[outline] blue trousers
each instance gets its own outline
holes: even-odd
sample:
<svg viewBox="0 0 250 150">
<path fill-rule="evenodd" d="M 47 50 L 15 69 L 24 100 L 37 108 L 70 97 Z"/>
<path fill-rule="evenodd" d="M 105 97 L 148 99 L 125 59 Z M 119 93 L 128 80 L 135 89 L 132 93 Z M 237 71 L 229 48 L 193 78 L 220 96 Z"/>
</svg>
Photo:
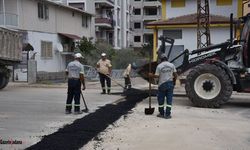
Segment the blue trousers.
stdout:
<svg viewBox="0 0 250 150">
<path fill-rule="evenodd" d="M 166 102 L 165 115 L 167 116 L 171 115 L 172 101 L 174 85 L 173 86 L 173 81 L 168 81 L 162 84 L 158 87 L 158 102 L 159 106 L 158 108 L 161 115 L 164 115 L 164 106 L 165 108 L 164 102 L 165 104 L 165 99 L 166 97 Z"/>
<path fill-rule="evenodd" d="M 75 105 L 74 103 L 74 110 L 76 111 L 80 111 L 80 100 L 81 84 L 80 79 L 68 79 L 68 91 L 67 96 L 66 107 L 66 111 L 71 111 L 72 107 L 72 102 L 74 98 Z"/>
</svg>

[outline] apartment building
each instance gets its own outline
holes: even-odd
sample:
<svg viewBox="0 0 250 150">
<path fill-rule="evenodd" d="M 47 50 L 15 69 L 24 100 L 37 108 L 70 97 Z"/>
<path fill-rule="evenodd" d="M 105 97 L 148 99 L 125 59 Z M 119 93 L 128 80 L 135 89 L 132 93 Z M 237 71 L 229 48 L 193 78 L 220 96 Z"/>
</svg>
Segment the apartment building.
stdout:
<svg viewBox="0 0 250 150">
<path fill-rule="evenodd" d="M 116 49 L 126 48 L 130 46 L 130 33 L 131 35 L 129 24 L 131 8 L 130 5 L 129 0 L 95 0 L 95 4 L 96 16 L 95 20 L 96 34 L 96 41 L 99 42 L 106 42 L 111 45 Z"/>
<path fill-rule="evenodd" d="M 93 38 L 95 42 L 104 42 L 109 44 L 116 49 L 120 49 L 130 47 L 131 43 L 130 37 L 131 38 L 130 24 L 129 24 L 131 12 L 130 1 L 128 0 L 54 0 L 54 1 L 68 5 L 82 10 L 95 15 L 93 19 L 93 25 L 91 22 L 91 26 L 95 26 L 95 29 Z"/>
<path fill-rule="evenodd" d="M 133 11 L 131 17 L 131 26 L 133 33 L 132 37 L 133 41 L 133 47 L 136 48 L 141 48 L 143 43 L 152 43 L 153 39 L 153 30 L 151 29 L 147 29 L 145 25 L 149 22 L 155 21 L 161 19 L 161 0 L 130 0 L 131 4 L 133 7 Z"/>
<path fill-rule="evenodd" d="M 20 30 L 23 34 L 23 40 L 25 44 L 29 44 L 34 51 L 30 53 L 30 59 L 35 59 L 37 62 L 37 70 L 38 74 L 42 72 L 52 73 L 55 72 L 60 72 L 64 71 L 68 62 L 72 59 L 72 55 L 74 51 L 75 42 L 80 39 L 84 36 L 90 38 L 91 36 L 91 28 L 90 24 L 92 16 L 92 14 L 86 12 L 75 8 L 46 0 L 0 0 L 0 25 L 18 30 Z M 22 68 L 22 69 L 16 72 L 18 74 L 19 80 L 27 80 L 27 69 Z M 23 79 L 19 77 L 24 77 Z"/>
<path fill-rule="evenodd" d="M 90 25 L 91 29 L 90 27 L 91 36 L 90 36 L 93 42 L 95 41 L 95 27 L 94 29 L 95 23 L 95 4 L 94 0 L 49 0 L 55 2 L 69 6 L 79 9 L 85 12 L 93 15 L 93 16 L 90 21 Z"/>
<path fill-rule="evenodd" d="M 173 48 L 173 57 L 181 52 L 185 49 L 189 49 L 191 51 L 197 48 L 197 0 L 162 0 L 162 11 L 161 13 L 162 19 L 157 21 L 151 22 L 147 24 L 147 27 L 154 30 L 154 59 L 156 60 L 157 55 L 157 51 L 161 43 L 158 39 L 160 36 L 165 35 L 175 39 L 175 45 Z M 229 18 L 231 13 L 233 13 L 235 18 L 242 17 L 242 8 L 243 0 L 210 0 L 210 25 L 211 43 L 216 44 L 224 42 L 230 38 L 230 29 Z"/>
</svg>

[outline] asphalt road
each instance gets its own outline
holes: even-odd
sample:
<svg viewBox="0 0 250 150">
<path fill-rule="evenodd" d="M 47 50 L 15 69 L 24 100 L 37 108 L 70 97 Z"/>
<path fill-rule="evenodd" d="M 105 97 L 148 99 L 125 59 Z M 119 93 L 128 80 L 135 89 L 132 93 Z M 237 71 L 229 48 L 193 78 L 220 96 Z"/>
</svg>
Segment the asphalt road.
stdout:
<svg viewBox="0 0 250 150">
<path fill-rule="evenodd" d="M 147 100 L 140 103 L 134 108 L 132 113 L 118 120 L 115 124 L 111 125 L 95 139 L 90 142 L 81 149 L 84 150 L 88 149 L 103 150 L 153 150 L 151 149 L 164 150 L 168 149 L 175 150 L 249 150 L 250 146 L 250 94 L 237 94 L 239 93 L 233 95 L 230 101 L 219 109 L 210 109 L 193 107 L 192 103 L 186 97 L 180 96 L 174 97 L 174 101 L 171 119 L 166 119 L 155 117 L 158 113 L 157 108 L 156 97 L 151 98 L 153 102 L 152 106 L 156 108 L 153 115 L 144 115 L 144 109 L 148 107 L 148 102 Z"/>
<path fill-rule="evenodd" d="M 202 149 L 216 150 L 225 149 L 233 150 L 236 149 L 247 150 L 250 146 L 250 94 L 240 94 L 236 93 L 232 97 L 228 104 L 219 109 L 206 109 L 193 107 L 190 101 L 185 97 L 179 95 L 174 98 L 173 117 L 171 120 L 166 120 L 156 117 L 157 111 L 157 106 L 156 99 L 153 97 L 153 105 L 156 109 L 153 116 L 144 116 L 144 110 L 147 106 L 147 99 L 137 105 L 130 114 L 122 117 L 116 122 L 110 125 L 105 132 L 100 133 L 99 137 L 95 138 L 88 144 L 81 149 L 91 150 L 95 149 L 114 150 L 120 149 L 121 150 L 134 149 L 138 150 L 157 149 L 161 150 L 168 148 L 175 150 L 181 149 L 185 150 Z M 75 120 L 83 117 L 87 114 L 77 115 L 64 115 L 65 108 L 66 90 L 65 86 L 58 88 L 36 88 L 18 87 L 10 86 L 0 92 L 0 140 L 5 141 L 23 142 L 20 144 L 0 144 L 0 149 L 23 149 L 38 142 L 45 135 L 51 134 L 67 124 L 71 124 Z M 100 107 L 106 104 L 115 102 L 123 97 L 117 94 L 109 95 L 99 95 L 100 90 L 98 85 L 91 87 L 84 92 L 85 98 L 91 113 Z M 121 87 L 114 87 L 113 93 L 121 92 Z"/>
<path fill-rule="evenodd" d="M 75 120 L 83 117 L 86 113 L 79 115 L 70 114 L 69 116 L 64 114 L 65 109 L 66 95 L 66 88 L 37 88 L 15 87 L 8 87 L 1 91 L 0 92 L 0 140 L 5 141 L 14 141 L 19 142 L 19 144 L 0 144 L 0 149 L 23 149 L 38 142 L 45 135 L 50 134 L 58 130 L 58 128 L 71 123 Z M 99 88 L 95 89 L 87 89 L 84 93 L 87 104 L 90 110 L 90 113 L 95 111 L 98 107 L 103 106 L 108 103 L 112 103 L 122 97 L 121 96 L 113 95 L 100 95 L 100 89 Z M 83 108 L 83 103 L 81 103 Z M 22 144 L 20 144 L 21 140 Z"/>
</svg>

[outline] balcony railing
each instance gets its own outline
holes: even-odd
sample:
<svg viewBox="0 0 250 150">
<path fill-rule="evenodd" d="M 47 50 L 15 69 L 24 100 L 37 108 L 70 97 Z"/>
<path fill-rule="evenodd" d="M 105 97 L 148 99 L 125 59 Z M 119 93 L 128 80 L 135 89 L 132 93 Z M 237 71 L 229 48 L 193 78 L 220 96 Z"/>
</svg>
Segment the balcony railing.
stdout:
<svg viewBox="0 0 250 150">
<path fill-rule="evenodd" d="M 97 8 L 101 6 L 108 7 L 114 7 L 114 0 L 96 0 L 95 3 L 96 4 L 98 4 L 96 6 Z"/>
<path fill-rule="evenodd" d="M 160 7 L 161 6 L 161 2 L 158 0 L 152 1 L 144 0 L 143 6 L 146 7 L 155 7 L 153 6 L 157 7 Z"/>
<path fill-rule="evenodd" d="M 101 26 L 110 27 L 110 28 L 113 27 L 113 20 L 109 18 L 95 18 L 95 23 L 97 26 Z"/>
<path fill-rule="evenodd" d="M 0 12 L 0 25 L 16 26 L 18 26 L 18 15 L 17 14 L 7 13 Z"/>
</svg>

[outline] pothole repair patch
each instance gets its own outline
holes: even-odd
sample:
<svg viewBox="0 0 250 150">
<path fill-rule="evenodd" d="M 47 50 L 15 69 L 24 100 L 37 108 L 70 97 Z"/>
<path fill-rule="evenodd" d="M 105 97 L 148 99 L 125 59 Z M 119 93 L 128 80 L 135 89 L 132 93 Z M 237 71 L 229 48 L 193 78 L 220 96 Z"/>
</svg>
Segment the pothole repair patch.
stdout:
<svg viewBox="0 0 250 150">
<path fill-rule="evenodd" d="M 112 124 L 122 116 L 127 114 L 131 109 L 135 107 L 137 103 L 148 97 L 148 92 L 135 89 L 131 89 L 126 96 L 125 101 L 121 101 L 115 104 L 108 104 L 102 107 L 95 112 L 76 120 L 71 124 L 65 126 L 54 133 L 43 137 L 41 141 L 34 145 L 30 146 L 27 150 L 63 150 L 61 149 L 78 150 L 86 144 L 92 139 L 97 136 L 100 132 L 104 131 L 108 126 Z"/>
</svg>

